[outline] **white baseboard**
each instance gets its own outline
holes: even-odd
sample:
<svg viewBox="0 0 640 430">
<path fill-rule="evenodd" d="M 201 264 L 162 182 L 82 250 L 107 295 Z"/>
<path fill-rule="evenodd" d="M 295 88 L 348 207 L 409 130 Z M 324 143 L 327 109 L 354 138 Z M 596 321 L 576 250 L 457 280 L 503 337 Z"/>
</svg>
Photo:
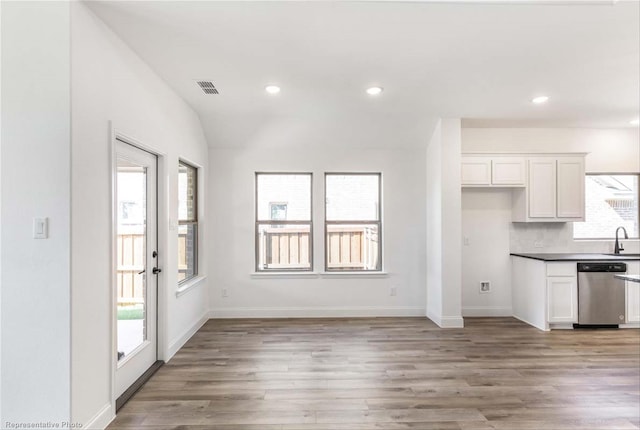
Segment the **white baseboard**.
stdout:
<svg viewBox="0 0 640 430">
<path fill-rule="evenodd" d="M 426 310 L 421 307 L 336 307 L 329 308 L 325 307 L 305 307 L 301 308 L 285 307 L 280 308 L 270 307 L 260 308 L 238 307 L 236 308 L 215 308 L 210 311 L 209 318 L 215 319 L 226 318 L 313 318 L 346 317 L 403 317 L 424 316 Z"/>
<path fill-rule="evenodd" d="M 623 329 L 632 328 L 636 328 L 636 329 L 640 328 L 640 323 L 624 323 L 626 324 L 621 324 L 620 323 L 619 328 L 625 328 Z"/>
<path fill-rule="evenodd" d="M 83 429 L 95 430 L 100 430 L 104 429 L 112 422 L 115 417 L 115 409 L 111 403 L 107 403 L 109 404 L 104 405 L 100 410 L 89 422 L 82 426 Z"/>
<path fill-rule="evenodd" d="M 573 330 L 574 328 L 572 323 L 559 323 L 561 324 L 555 323 L 557 324 L 549 324 L 549 329 L 552 330 L 552 329 L 557 330 Z"/>
<path fill-rule="evenodd" d="M 469 307 L 462 307 L 462 317 L 511 317 L 513 314 L 511 307 L 492 307 L 473 306 Z"/>
<path fill-rule="evenodd" d="M 441 328 L 464 328 L 464 321 L 462 317 L 449 317 L 437 315 L 430 311 L 427 311 L 427 317 L 431 320 Z"/>
<path fill-rule="evenodd" d="M 167 352 L 167 356 L 165 361 L 168 362 L 183 345 L 206 323 L 209 318 L 208 312 L 205 312 L 196 322 L 181 335 L 176 339 L 169 343 L 169 347 Z"/>
<path fill-rule="evenodd" d="M 523 318 L 516 315 L 513 315 L 513 317 L 525 323 L 530 325 L 543 331 L 550 331 L 550 329 L 548 326 L 548 324 L 540 324 L 542 325 L 535 324 Z"/>
</svg>

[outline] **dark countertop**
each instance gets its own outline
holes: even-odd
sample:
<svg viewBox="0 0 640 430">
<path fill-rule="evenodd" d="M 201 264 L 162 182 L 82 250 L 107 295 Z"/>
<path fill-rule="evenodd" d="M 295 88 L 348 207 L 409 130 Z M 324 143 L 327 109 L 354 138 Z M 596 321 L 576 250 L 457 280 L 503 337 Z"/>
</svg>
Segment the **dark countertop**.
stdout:
<svg viewBox="0 0 640 430">
<path fill-rule="evenodd" d="M 615 279 L 616 278 L 632 282 L 640 283 L 640 275 L 624 274 L 618 274 L 620 275 L 615 275 Z"/>
<path fill-rule="evenodd" d="M 626 255 L 622 254 L 618 255 L 613 255 L 590 253 L 585 253 L 581 254 L 577 253 L 518 253 L 512 253 L 509 255 L 549 262 L 566 261 L 640 261 L 640 257 L 636 255 Z"/>
</svg>

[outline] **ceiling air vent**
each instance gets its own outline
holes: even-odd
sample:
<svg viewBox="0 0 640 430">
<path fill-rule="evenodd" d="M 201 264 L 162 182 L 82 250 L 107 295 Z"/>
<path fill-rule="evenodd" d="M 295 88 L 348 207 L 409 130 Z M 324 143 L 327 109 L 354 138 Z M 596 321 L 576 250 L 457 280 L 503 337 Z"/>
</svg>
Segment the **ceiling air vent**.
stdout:
<svg viewBox="0 0 640 430">
<path fill-rule="evenodd" d="M 219 94 L 218 90 L 215 87 L 211 81 L 197 81 L 197 83 L 206 95 L 207 94 Z"/>
</svg>

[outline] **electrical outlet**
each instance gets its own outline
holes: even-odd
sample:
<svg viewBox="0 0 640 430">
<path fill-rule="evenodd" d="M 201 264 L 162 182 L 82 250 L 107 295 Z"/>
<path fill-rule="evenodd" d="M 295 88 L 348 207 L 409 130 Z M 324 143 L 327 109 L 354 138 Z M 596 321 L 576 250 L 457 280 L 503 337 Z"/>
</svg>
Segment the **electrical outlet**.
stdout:
<svg viewBox="0 0 640 430">
<path fill-rule="evenodd" d="M 395 286 L 391 286 L 390 289 L 390 296 L 396 296 L 397 294 L 397 287 Z"/>
<path fill-rule="evenodd" d="M 489 281 L 483 281 L 481 282 L 480 283 L 480 293 L 490 293 L 491 291 L 491 285 Z"/>
<path fill-rule="evenodd" d="M 544 246 L 544 244 L 542 240 L 538 240 L 534 241 L 534 247 L 537 248 L 543 248 Z"/>
<path fill-rule="evenodd" d="M 465 246 L 469 246 L 470 244 L 470 238 L 468 237 L 464 237 L 463 242 L 463 243 Z"/>
<path fill-rule="evenodd" d="M 223 288 L 221 293 L 223 298 L 229 297 L 228 296 L 228 292 L 227 288 Z"/>
</svg>

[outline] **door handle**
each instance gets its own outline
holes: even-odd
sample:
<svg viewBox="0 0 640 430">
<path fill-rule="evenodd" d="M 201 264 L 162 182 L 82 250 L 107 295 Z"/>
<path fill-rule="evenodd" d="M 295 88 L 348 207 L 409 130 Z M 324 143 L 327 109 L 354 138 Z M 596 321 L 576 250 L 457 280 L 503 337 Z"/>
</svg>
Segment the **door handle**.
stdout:
<svg viewBox="0 0 640 430">
<path fill-rule="evenodd" d="M 145 270 L 143 270 L 137 273 L 140 274 L 138 275 L 143 274 L 147 271 Z"/>
<path fill-rule="evenodd" d="M 162 271 L 160 268 L 154 267 L 152 271 L 152 273 L 156 275 Z"/>
</svg>

